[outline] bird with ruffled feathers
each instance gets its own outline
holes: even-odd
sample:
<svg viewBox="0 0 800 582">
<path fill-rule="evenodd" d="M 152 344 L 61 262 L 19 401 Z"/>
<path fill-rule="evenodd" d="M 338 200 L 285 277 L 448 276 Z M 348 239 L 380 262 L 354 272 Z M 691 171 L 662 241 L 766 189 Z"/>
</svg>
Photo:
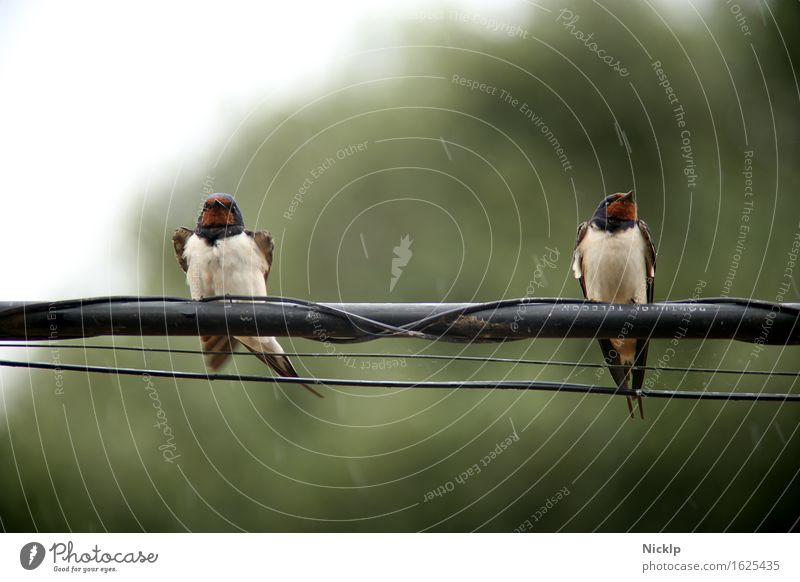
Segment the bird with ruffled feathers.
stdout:
<svg viewBox="0 0 800 582">
<path fill-rule="evenodd" d="M 194 230 L 179 226 L 173 236 L 173 245 L 177 261 L 186 274 L 192 298 L 196 300 L 214 296 L 231 295 L 262 297 L 267 295 L 267 280 L 273 264 L 274 241 L 269 231 L 250 231 L 245 228 L 242 214 L 233 197 L 227 194 L 214 193 L 205 200 Z M 258 358 L 282 376 L 297 377 L 297 372 L 275 337 L 249 336 L 201 336 L 202 350 L 207 353 L 208 367 L 215 371 L 228 359 L 238 343 L 242 344 Z M 302 384 L 306 389 L 321 397 L 319 393 L 309 386 Z"/>
<path fill-rule="evenodd" d="M 579 225 L 572 266 L 574 275 L 579 281 L 585 298 L 592 301 L 620 304 L 641 304 L 653 301 L 656 252 L 647 224 L 639 218 L 633 191 L 626 193 L 617 193 L 606 196 L 598 206 L 591 219 Z M 636 390 L 640 416 L 644 418 L 643 405 L 641 395 L 648 349 L 648 339 L 626 338 L 623 332 L 618 337 L 599 340 L 604 359 L 618 388 Z M 627 400 L 630 417 L 634 416 L 632 399 L 628 396 Z"/>
</svg>

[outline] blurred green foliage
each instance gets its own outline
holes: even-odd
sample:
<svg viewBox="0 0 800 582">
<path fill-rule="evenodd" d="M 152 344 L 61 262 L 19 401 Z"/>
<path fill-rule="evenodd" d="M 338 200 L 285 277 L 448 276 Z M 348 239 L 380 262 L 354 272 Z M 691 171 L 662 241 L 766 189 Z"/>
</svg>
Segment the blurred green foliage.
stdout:
<svg viewBox="0 0 800 582">
<path fill-rule="evenodd" d="M 723 2 L 702 13 L 617 1 L 569 3 L 573 29 L 558 5 L 545 10 L 528 6 L 490 22 L 457 8 L 434 9 L 404 18 L 365 21 L 353 52 L 325 78 L 296 88 L 292 102 L 266 100 L 197 158 L 149 189 L 132 213 L 127 235 L 139 251 L 140 294 L 188 295 L 182 275 L 172 256 L 170 236 L 176 225 L 193 225 L 204 188 L 236 194 L 249 227 L 271 230 L 278 243 L 270 293 L 322 301 L 478 301 L 526 295 L 578 297 L 581 292 L 569 269 L 576 227 L 606 193 L 634 189 L 658 245 L 656 299 L 682 299 L 696 292 L 775 300 L 799 226 L 797 72 L 800 13 L 797 3 L 774 3 L 766 13 L 748 3 L 745 12 L 752 34 L 747 37 Z M 461 391 L 327 389 L 322 401 L 297 388 L 65 374 L 63 395 L 52 372 L 30 372 L 4 387 L 5 427 L 0 433 L 0 515 L 5 530 L 90 531 L 278 531 L 513 530 L 528 522 L 534 531 L 786 531 L 796 526 L 800 510 L 798 406 L 772 404 L 646 401 L 647 421 L 627 422 L 624 401 L 590 396 Z M 432 379 L 529 378 L 610 383 L 608 374 L 591 369 L 416 360 L 388 370 L 368 369 L 372 359 L 294 359 L 300 372 L 325 377 Z M 437 344 L 400 340 L 336 347 L 287 337 L 283 348 L 298 351 L 363 351 L 514 356 L 600 363 L 596 342 L 539 340 L 499 346 Z M 669 365 L 797 371 L 796 348 L 769 347 L 753 358 L 751 346 L 739 343 L 683 341 Z M 96 352 L 31 350 L 29 358 L 133 367 L 203 370 L 199 356 Z M 796 390 L 792 378 L 662 373 L 655 387 L 760 391 Z M 409 234 L 413 254 L 390 293 L 392 250 Z M 190 338 L 113 338 L 114 345 L 196 347 Z M 615 73 L 573 31 L 586 33 L 631 71 L 627 78 Z M 683 129 L 689 133 L 697 186 L 687 181 Z M 236 357 L 236 371 L 253 374 L 266 371 L 253 357 Z M 752 151 L 754 197 L 745 197 L 745 151 Z M 671 104 L 653 62 L 659 61 L 679 102 Z M 651 365 L 664 355 L 668 341 L 651 345 Z M 492 458 L 492 451 L 515 431 L 519 438 Z M 677 126 L 676 106 L 684 108 L 686 128 Z M 564 487 L 568 495 L 540 511 Z M 535 273 L 544 255 L 558 257 Z M 796 285 L 786 300 L 799 301 Z"/>
</svg>

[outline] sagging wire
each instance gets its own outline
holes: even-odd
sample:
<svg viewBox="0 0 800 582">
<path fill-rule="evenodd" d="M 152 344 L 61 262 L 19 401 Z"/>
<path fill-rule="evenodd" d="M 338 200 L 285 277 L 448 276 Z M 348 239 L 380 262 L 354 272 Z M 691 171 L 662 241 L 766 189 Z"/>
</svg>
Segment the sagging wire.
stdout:
<svg viewBox="0 0 800 582">
<path fill-rule="evenodd" d="M 627 396 L 641 395 L 650 398 L 747 401 L 800 402 L 800 394 L 779 393 L 654 390 L 646 389 L 639 391 L 576 383 L 532 381 L 428 381 L 364 380 L 329 378 L 313 378 L 224 374 L 208 374 L 169 370 L 151 370 L 40 362 L 25 362 L 0 359 L 0 366 L 90 373 L 214 381 L 222 381 L 305 384 L 325 386 L 364 387 L 412 389 L 486 389 L 540 391 Z"/>
<path fill-rule="evenodd" d="M 510 381 L 477 381 L 417 382 L 406 381 L 296 378 L 197 373 L 165 370 L 143 370 L 82 365 L 0 360 L 0 366 L 21 367 L 114 374 L 212 380 L 300 383 L 339 386 L 361 386 L 395 388 L 465 388 L 542 390 L 605 394 L 636 395 L 634 391 L 583 384 L 544 382 Z M 473 313 L 529 304 L 584 304 L 583 300 L 555 298 L 527 298 L 500 300 L 459 307 L 436 313 L 401 326 L 391 325 L 332 306 L 293 298 L 234 296 L 225 295 L 206 298 L 201 302 L 224 301 L 262 302 L 298 306 L 311 311 L 326 313 L 368 327 L 358 336 L 350 338 L 335 338 L 339 342 L 358 342 L 393 336 L 414 337 L 440 341 L 447 336 L 424 333 L 426 328 L 449 317 L 458 317 Z M 1 316 L 23 311 L 35 312 L 46 308 L 49 312 L 56 308 L 79 307 L 95 304 L 110 304 L 128 302 L 185 302 L 185 298 L 161 297 L 116 296 L 29 304 L 0 311 Z M 451 356 L 432 354 L 351 353 L 351 357 L 394 357 L 530 364 L 601 368 L 609 366 L 603 364 L 584 364 L 569 362 L 473 356 Z M 642 393 L 652 397 L 748 400 L 797 401 L 800 395 L 695 391 L 646 390 Z M 777 308 L 800 315 L 800 309 L 789 305 L 732 298 L 706 298 L 696 300 L 664 302 L 676 304 L 722 303 L 773 310 Z M 727 370 L 707 368 L 642 367 L 649 370 L 719 373 L 798 377 L 796 373 L 758 370 Z M 122 346 L 69 346 L 74 348 L 123 349 L 142 351 L 161 351 L 175 353 L 203 353 L 198 350 L 184 350 Z M 298 356 L 305 355 L 319 357 L 342 357 L 342 353 L 294 352 Z M 505 337 L 491 341 L 508 341 Z M 30 343 L 19 346 L 31 347 Z"/>
<path fill-rule="evenodd" d="M 344 358 L 357 358 L 372 359 L 377 358 L 461 361 L 481 363 L 501 363 L 527 365 L 537 365 L 579 368 L 601 368 L 618 367 L 625 368 L 629 366 L 621 365 L 574 362 L 570 361 L 544 360 L 487 356 L 472 356 L 410 353 L 360 352 L 310 352 L 286 351 L 282 355 L 295 357 Z M 18 348 L 67 349 L 86 349 L 197 355 L 227 355 L 253 357 L 249 352 L 207 351 L 196 349 L 161 348 L 129 346 L 47 343 L 0 343 L 0 347 Z M 727 374 L 738 375 L 792 377 L 796 378 L 800 377 L 800 372 L 794 372 L 763 370 L 744 370 L 721 368 L 697 368 L 666 366 L 632 366 L 632 368 L 653 371 L 657 370 L 667 372 Z M 276 353 L 265 352 L 266 355 L 281 355 Z"/>
</svg>

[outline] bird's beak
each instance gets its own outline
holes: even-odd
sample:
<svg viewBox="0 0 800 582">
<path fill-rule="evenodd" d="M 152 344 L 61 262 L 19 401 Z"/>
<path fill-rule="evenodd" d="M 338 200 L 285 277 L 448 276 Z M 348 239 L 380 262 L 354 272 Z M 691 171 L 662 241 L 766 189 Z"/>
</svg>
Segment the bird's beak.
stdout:
<svg viewBox="0 0 800 582">
<path fill-rule="evenodd" d="M 219 200 L 214 200 L 214 205 L 218 205 L 224 207 L 222 208 L 227 208 L 224 203 Z"/>
<path fill-rule="evenodd" d="M 627 193 L 623 195 L 621 199 L 626 199 L 635 202 L 635 195 L 633 190 L 632 190 Z"/>
</svg>

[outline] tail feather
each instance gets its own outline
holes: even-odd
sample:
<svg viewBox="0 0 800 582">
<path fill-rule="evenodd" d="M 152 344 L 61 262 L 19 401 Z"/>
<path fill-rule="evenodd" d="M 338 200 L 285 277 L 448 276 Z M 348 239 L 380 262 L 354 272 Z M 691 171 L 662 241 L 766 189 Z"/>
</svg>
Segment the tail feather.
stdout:
<svg viewBox="0 0 800 582">
<path fill-rule="evenodd" d="M 236 342 L 232 337 L 226 336 L 201 336 L 201 342 L 202 348 L 206 354 L 206 360 L 208 365 L 212 370 L 217 371 L 228 360 L 235 348 Z"/>
<path fill-rule="evenodd" d="M 250 352 L 280 375 L 287 377 L 300 377 L 288 357 L 282 354 L 283 349 L 274 337 L 237 337 L 235 338 L 246 347 Z M 313 388 L 306 384 L 300 384 L 305 388 L 312 393 L 320 398 L 324 397 Z"/>
<path fill-rule="evenodd" d="M 620 356 L 620 350 L 625 346 L 622 342 L 618 342 L 616 348 L 611 339 L 600 339 L 599 341 L 606 365 L 609 365 L 609 370 L 618 388 L 623 389 L 628 389 L 633 375 L 634 384 L 636 382 L 635 371 L 632 364 L 622 364 Z M 633 401 L 633 397 L 627 395 L 626 399 L 630 418 L 635 419 Z M 644 419 L 643 404 L 641 396 L 636 396 L 639 410 L 641 418 Z M 634 340 L 624 340 L 627 341 L 636 341 Z M 637 389 L 641 389 L 640 385 Z"/>
<path fill-rule="evenodd" d="M 648 339 L 642 339 L 637 341 L 637 347 L 635 359 L 635 364 L 638 368 L 633 370 L 632 375 L 632 386 L 634 390 L 641 391 L 643 386 L 645 373 L 644 366 L 646 365 L 649 343 Z M 637 396 L 641 418 L 644 419 L 643 404 L 641 394 Z"/>
</svg>

